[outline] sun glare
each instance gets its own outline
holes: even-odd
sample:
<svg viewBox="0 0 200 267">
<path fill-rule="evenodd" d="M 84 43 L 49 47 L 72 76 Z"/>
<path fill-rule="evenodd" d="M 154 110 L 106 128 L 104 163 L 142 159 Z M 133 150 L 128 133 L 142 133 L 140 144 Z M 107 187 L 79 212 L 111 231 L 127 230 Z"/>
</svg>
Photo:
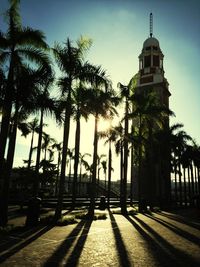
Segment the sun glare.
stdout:
<svg viewBox="0 0 200 267">
<path fill-rule="evenodd" d="M 107 131 L 111 126 L 111 120 L 107 119 L 100 119 L 99 124 L 99 131 Z"/>
</svg>

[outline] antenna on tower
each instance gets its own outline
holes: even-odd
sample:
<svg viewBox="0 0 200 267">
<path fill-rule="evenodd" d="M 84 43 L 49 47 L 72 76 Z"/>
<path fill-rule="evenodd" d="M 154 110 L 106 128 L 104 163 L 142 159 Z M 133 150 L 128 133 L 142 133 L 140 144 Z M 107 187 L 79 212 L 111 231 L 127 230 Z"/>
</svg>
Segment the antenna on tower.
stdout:
<svg viewBox="0 0 200 267">
<path fill-rule="evenodd" d="M 150 13 L 150 37 L 152 37 L 153 33 L 153 15 L 154 14 Z"/>
</svg>

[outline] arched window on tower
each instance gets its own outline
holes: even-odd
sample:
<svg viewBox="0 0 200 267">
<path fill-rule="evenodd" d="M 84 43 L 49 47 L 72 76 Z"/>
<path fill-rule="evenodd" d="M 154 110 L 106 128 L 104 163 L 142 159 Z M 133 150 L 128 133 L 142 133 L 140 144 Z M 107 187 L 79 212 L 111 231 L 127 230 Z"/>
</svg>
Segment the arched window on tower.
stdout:
<svg viewBox="0 0 200 267">
<path fill-rule="evenodd" d="M 159 67 L 159 56 L 155 55 L 153 55 L 153 66 Z"/>
<path fill-rule="evenodd" d="M 150 56 L 145 56 L 144 59 L 144 67 L 150 67 L 151 65 L 151 56 L 149 55 Z"/>
</svg>

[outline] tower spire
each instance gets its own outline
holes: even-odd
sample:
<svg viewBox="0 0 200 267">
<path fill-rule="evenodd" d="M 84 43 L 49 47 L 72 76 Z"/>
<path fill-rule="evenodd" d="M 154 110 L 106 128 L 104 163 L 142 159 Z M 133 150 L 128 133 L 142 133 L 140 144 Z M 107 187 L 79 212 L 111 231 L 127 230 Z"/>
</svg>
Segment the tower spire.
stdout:
<svg viewBox="0 0 200 267">
<path fill-rule="evenodd" d="M 154 14 L 150 13 L 150 37 L 152 37 L 153 33 L 153 15 Z"/>
</svg>

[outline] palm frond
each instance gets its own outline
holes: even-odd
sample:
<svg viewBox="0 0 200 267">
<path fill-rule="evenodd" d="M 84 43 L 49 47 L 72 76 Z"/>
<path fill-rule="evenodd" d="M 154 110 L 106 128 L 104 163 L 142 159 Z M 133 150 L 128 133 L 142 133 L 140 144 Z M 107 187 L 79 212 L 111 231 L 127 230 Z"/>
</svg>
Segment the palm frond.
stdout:
<svg viewBox="0 0 200 267">
<path fill-rule="evenodd" d="M 27 46 L 22 49 L 18 49 L 17 52 L 19 55 L 29 60 L 34 62 L 40 66 L 42 65 L 43 66 L 47 68 L 51 65 L 51 61 L 48 55 L 44 52 L 42 50 Z"/>
<path fill-rule="evenodd" d="M 45 36 L 43 32 L 42 31 L 33 29 L 29 27 L 26 27 L 21 30 L 17 39 L 17 44 L 21 46 L 31 46 L 35 48 L 42 49 L 48 49 L 49 47 L 45 40 Z"/>
</svg>

